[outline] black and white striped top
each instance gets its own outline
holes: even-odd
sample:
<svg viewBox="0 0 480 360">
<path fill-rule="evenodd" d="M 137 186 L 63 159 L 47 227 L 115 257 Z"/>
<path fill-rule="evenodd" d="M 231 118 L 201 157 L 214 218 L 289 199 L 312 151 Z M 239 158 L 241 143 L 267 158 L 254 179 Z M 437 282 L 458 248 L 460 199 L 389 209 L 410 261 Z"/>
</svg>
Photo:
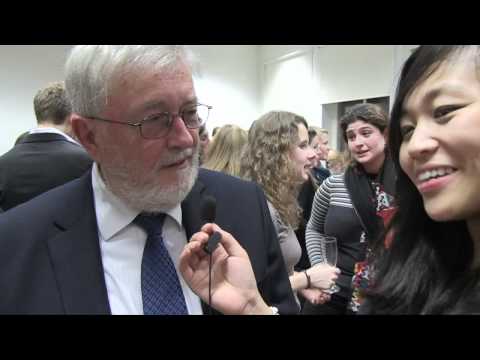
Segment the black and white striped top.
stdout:
<svg viewBox="0 0 480 360">
<path fill-rule="evenodd" d="M 353 275 L 355 263 L 363 260 L 365 256 L 366 245 L 364 242 L 365 238 L 364 231 L 359 218 L 352 204 L 351 198 L 345 185 L 344 174 L 333 175 L 324 181 L 317 191 L 314 197 L 310 219 L 307 225 L 306 234 L 306 246 L 309 258 L 312 266 L 319 263 L 326 263 L 324 244 L 325 236 L 333 236 L 337 238 L 338 256 L 336 265 L 342 272 L 337 282 L 340 286 L 345 288 L 344 296 L 348 296 L 346 291 L 350 288 L 351 278 Z"/>
<path fill-rule="evenodd" d="M 311 216 L 307 226 L 306 235 L 306 244 L 311 264 L 314 265 L 318 263 L 327 262 L 323 253 L 321 243 L 322 237 L 325 233 L 325 222 L 330 206 L 337 206 L 345 208 L 353 209 L 352 203 L 344 182 L 343 174 L 339 175 L 334 175 L 325 180 L 316 192 L 313 202 Z"/>
</svg>

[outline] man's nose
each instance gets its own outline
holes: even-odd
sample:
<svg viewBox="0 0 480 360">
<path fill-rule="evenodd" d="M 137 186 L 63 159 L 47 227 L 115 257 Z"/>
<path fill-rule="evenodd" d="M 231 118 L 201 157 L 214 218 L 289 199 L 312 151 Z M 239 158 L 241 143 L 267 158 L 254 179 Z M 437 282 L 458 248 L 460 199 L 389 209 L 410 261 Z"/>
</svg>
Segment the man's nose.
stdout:
<svg viewBox="0 0 480 360">
<path fill-rule="evenodd" d="M 192 134 L 192 130 L 187 128 L 182 118 L 178 115 L 174 115 L 175 117 L 173 120 L 168 136 L 168 143 L 169 147 L 184 148 L 190 148 L 194 146 L 196 142 Z"/>
</svg>

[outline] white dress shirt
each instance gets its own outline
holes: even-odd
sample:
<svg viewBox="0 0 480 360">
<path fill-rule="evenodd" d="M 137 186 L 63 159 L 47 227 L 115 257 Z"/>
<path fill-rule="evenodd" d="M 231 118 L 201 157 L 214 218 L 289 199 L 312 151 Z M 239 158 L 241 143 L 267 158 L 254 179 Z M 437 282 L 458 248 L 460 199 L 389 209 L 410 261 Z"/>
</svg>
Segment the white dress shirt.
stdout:
<svg viewBox="0 0 480 360">
<path fill-rule="evenodd" d="M 130 208 L 107 188 L 100 174 L 96 162 L 92 170 L 92 182 L 101 253 L 108 296 L 112 314 L 126 314 L 130 315 L 143 314 L 143 308 L 141 288 L 141 267 L 143 252 L 146 243 L 147 235 L 142 228 L 132 223 L 139 212 Z M 162 234 L 166 247 L 175 266 L 186 302 L 188 313 L 198 315 L 203 314 L 200 300 L 187 285 L 183 279 L 178 269 L 180 255 L 187 242 L 186 234 L 182 224 L 182 216 L 181 205 L 177 206 L 166 213 Z"/>
<path fill-rule="evenodd" d="M 80 144 L 78 142 L 65 133 L 56 128 L 50 127 L 39 127 L 37 128 L 31 129 L 29 132 L 29 134 L 45 133 L 55 133 L 61 135 L 67 140 L 73 143 L 78 144 Z"/>
</svg>

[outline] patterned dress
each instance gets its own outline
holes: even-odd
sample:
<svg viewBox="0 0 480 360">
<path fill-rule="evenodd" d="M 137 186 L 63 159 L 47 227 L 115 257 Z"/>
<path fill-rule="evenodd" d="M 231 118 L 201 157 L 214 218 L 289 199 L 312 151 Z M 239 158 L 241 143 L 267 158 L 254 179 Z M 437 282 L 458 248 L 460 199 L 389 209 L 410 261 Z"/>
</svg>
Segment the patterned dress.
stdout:
<svg viewBox="0 0 480 360">
<path fill-rule="evenodd" d="M 354 274 L 352 278 L 352 298 L 348 306 L 350 311 L 357 312 L 365 297 L 365 291 L 372 285 L 373 271 L 374 273 L 372 264 L 373 260 L 372 249 L 367 245 L 365 260 L 355 264 L 354 270 Z M 395 210 L 393 196 L 386 193 L 382 185 L 378 182 L 372 181 L 371 184 L 376 201 L 376 208 L 377 216 L 381 217 L 385 226 L 388 224 Z M 361 241 L 365 242 L 366 240 L 365 232 L 363 231 Z"/>
</svg>

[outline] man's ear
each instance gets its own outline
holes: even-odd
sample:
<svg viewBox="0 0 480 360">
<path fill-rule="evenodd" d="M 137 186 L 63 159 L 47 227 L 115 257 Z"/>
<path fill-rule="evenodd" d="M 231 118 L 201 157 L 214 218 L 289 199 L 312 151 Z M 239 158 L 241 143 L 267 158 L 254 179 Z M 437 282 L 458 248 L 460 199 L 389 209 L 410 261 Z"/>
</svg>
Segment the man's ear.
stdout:
<svg viewBox="0 0 480 360">
<path fill-rule="evenodd" d="M 74 113 L 71 118 L 71 125 L 73 133 L 78 141 L 82 144 L 85 149 L 95 161 L 96 160 L 99 152 L 97 138 L 96 134 L 94 130 L 94 124 L 90 121 Z"/>
</svg>

